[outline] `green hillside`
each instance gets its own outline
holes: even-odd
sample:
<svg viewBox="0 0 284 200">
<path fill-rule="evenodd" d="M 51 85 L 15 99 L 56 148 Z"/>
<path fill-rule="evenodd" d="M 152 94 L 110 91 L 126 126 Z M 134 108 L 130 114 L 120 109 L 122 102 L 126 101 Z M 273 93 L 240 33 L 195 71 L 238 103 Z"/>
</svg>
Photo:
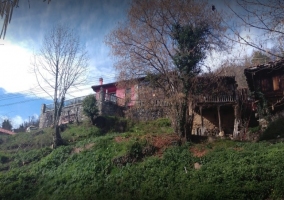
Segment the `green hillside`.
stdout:
<svg viewBox="0 0 284 200">
<path fill-rule="evenodd" d="M 283 171 L 284 161 L 283 157 L 284 143 L 271 144 L 267 142 L 250 143 L 225 140 L 218 140 L 212 143 L 205 142 L 197 143 L 187 143 L 181 140 L 173 133 L 168 120 L 162 119 L 147 123 L 131 124 L 124 120 L 114 119 L 115 123 L 106 129 L 98 129 L 87 124 L 75 125 L 69 125 L 62 134 L 65 145 L 54 150 L 50 148 L 52 141 L 50 128 L 41 132 L 23 133 L 13 136 L 0 136 L 0 199 L 135 199 L 279 199 L 284 198 L 284 175 Z M 120 124 L 128 125 L 124 133 L 117 133 Z"/>
</svg>

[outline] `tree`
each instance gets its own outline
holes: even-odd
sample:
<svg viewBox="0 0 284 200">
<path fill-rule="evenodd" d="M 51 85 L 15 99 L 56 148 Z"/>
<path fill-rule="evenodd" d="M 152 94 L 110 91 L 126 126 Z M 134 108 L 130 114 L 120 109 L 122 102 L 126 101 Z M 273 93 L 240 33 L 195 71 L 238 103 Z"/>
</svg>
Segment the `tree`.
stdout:
<svg viewBox="0 0 284 200">
<path fill-rule="evenodd" d="M 168 101 L 172 108 L 172 123 L 177 133 L 181 136 L 185 136 L 191 132 L 188 128 L 188 121 L 182 116 L 188 112 L 187 108 L 183 111 L 183 106 L 190 107 L 186 105 L 190 97 L 189 93 L 191 85 L 188 81 L 201 72 L 201 65 L 208 52 L 213 49 L 218 49 L 223 44 L 219 37 L 219 31 L 223 30 L 220 23 L 220 17 L 205 1 L 181 0 L 176 1 L 166 0 L 147 0 L 145 1 L 133 0 L 128 13 L 128 19 L 108 35 L 106 42 L 112 49 L 113 55 L 119 58 L 115 66 L 119 74 L 119 80 L 129 80 L 121 82 L 124 84 L 131 84 L 131 80 L 135 81 L 146 75 L 151 84 L 154 88 L 158 88 L 164 93 L 165 101 Z M 186 126 L 182 121 L 186 120 Z"/>
<path fill-rule="evenodd" d="M 3 36 L 4 39 L 5 37 L 8 25 L 11 21 L 13 13 L 15 7 L 19 7 L 19 0 L 0 0 L 0 15 L 2 19 L 4 16 L 4 19 L 1 32 L 0 35 L 0 39 Z M 43 0 L 44 3 L 47 0 Z M 48 4 L 50 1 L 52 0 L 48 0 Z M 28 2 L 29 4 L 29 1 Z"/>
<path fill-rule="evenodd" d="M 193 79 L 199 74 L 201 73 L 201 68 L 199 64 L 206 56 L 206 50 L 209 49 L 209 44 L 206 40 L 206 38 L 209 34 L 209 26 L 205 23 L 199 25 L 194 27 L 190 25 L 185 26 L 181 26 L 178 24 L 174 25 L 173 32 L 173 40 L 176 44 L 177 49 L 173 57 L 173 62 L 176 67 L 177 78 L 181 81 L 176 80 L 176 84 L 178 81 L 181 89 L 175 91 L 179 93 L 178 98 L 179 99 L 175 99 L 174 111 L 175 115 L 176 130 L 180 135 L 184 135 L 188 138 L 187 134 L 191 132 L 191 128 L 193 117 L 193 106 L 188 103 L 192 101 L 194 93 L 194 83 Z"/>
<path fill-rule="evenodd" d="M 284 1 L 274 0 L 268 0 L 264 1 L 256 0 L 237 0 L 236 5 L 232 6 L 228 5 L 228 11 L 231 11 L 233 13 L 234 23 L 228 24 L 228 28 L 233 32 L 236 37 L 235 38 L 231 37 L 231 39 L 235 42 L 253 47 L 258 51 L 264 52 L 279 58 L 283 58 L 283 54 L 279 54 L 274 52 L 266 47 L 272 44 L 283 48 L 284 40 L 284 31 L 283 27 L 284 19 Z M 245 32 L 249 33 L 246 35 L 242 34 Z M 225 18 L 224 21 L 227 21 L 228 17 Z"/>
<path fill-rule="evenodd" d="M 252 55 L 252 59 L 251 61 L 252 65 L 255 65 L 266 64 L 271 60 L 269 56 L 265 55 L 263 52 L 259 51 L 254 51 Z"/>
<path fill-rule="evenodd" d="M 3 129 L 11 131 L 12 129 L 12 125 L 9 119 L 5 119 L 2 123 L 2 127 Z"/>
<path fill-rule="evenodd" d="M 76 87 L 84 83 L 87 77 L 85 77 L 88 64 L 88 58 L 87 53 L 81 44 L 77 35 L 69 27 L 62 25 L 57 25 L 48 33 L 44 37 L 42 46 L 38 53 L 35 57 L 33 65 L 33 69 L 38 83 L 42 90 L 48 94 L 53 100 L 54 111 L 53 120 L 54 133 L 53 134 L 53 142 L 54 148 L 62 144 L 62 141 L 59 130 L 60 115 L 64 104 L 65 96 L 68 90 L 73 87 Z"/>
<path fill-rule="evenodd" d="M 94 95 L 88 95 L 83 101 L 82 105 L 83 107 L 83 111 L 85 115 L 89 117 L 93 125 L 94 125 L 94 117 L 98 115 L 98 111 L 96 97 L 95 99 Z"/>
</svg>

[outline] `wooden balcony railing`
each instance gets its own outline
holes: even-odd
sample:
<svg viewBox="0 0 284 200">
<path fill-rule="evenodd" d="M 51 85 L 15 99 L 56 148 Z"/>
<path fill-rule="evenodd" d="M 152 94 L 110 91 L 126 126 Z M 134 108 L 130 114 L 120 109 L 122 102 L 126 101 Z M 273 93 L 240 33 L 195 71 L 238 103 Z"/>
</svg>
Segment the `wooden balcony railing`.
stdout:
<svg viewBox="0 0 284 200">
<path fill-rule="evenodd" d="M 198 103 L 218 103 L 235 102 L 236 100 L 236 96 L 234 95 L 226 95 L 210 96 L 208 96 L 202 95 L 198 96 Z"/>
<path fill-rule="evenodd" d="M 125 99 L 123 99 L 119 97 L 118 98 L 115 94 L 107 93 L 103 93 L 103 95 L 104 95 L 103 98 L 104 101 L 111 102 L 118 105 L 123 106 L 125 105 Z M 100 96 L 102 93 L 98 93 L 100 94 L 97 97 L 97 101 L 100 101 L 101 97 Z"/>
</svg>

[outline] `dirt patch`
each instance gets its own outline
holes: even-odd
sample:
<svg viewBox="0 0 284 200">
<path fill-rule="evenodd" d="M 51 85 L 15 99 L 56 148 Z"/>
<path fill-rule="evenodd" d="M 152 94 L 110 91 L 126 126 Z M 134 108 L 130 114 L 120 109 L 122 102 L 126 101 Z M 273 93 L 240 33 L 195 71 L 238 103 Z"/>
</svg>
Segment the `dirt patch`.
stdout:
<svg viewBox="0 0 284 200">
<path fill-rule="evenodd" d="M 175 134 L 166 134 L 154 135 L 148 134 L 143 136 L 140 138 L 146 140 L 148 144 L 152 145 L 156 150 L 155 156 L 156 155 L 162 157 L 164 150 L 170 146 L 176 145 L 180 145 L 182 142 L 179 137 Z M 129 140 L 131 138 L 120 137 L 122 136 L 118 136 L 113 139 L 118 143 L 124 142 Z"/>
<path fill-rule="evenodd" d="M 86 147 L 83 148 L 81 147 L 77 147 L 73 148 L 73 151 L 72 149 L 71 154 L 78 153 L 79 153 L 87 149 L 89 149 L 95 145 L 94 143 L 90 143 L 84 146 Z"/>
<path fill-rule="evenodd" d="M 145 138 L 150 144 L 154 146 L 157 150 L 155 154 L 160 157 L 162 157 L 164 150 L 170 146 L 176 145 L 180 145 L 182 141 L 180 139 L 177 135 L 172 134 L 168 135 L 169 134 L 165 135 L 147 135 Z"/>
<path fill-rule="evenodd" d="M 124 142 L 129 140 L 129 138 L 121 137 L 122 136 L 118 136 L 113 139 L 118 143 Z"/>
<path fill-rule="evenodd" d="M 85 149 L 81 148 L 73 148 L 72 152 L 71 153 L 71 154 L 83 152 L 82 151 Z"/>
<path fill-rule="evenodd" d="M 202 148 L 195 147 L 191 147 L 190 150 L 190 151 L 193 155 L 193 156 L 197 157 L 201 157 L 205 156 L 208 151 L 206 149 Z"/>
<path fill-rule="evenodd" d="M 242 151 L 244 149 L 240 147 L 236 148 L 238 147 L 234 148 L 233 149 L 237 151 Z"/>
<path fill-rule="evenodd" d="M 85 149 L 90 149 L 91 148 L 96 144 L 93 143 L 89 143 L 91 144 L 87 144 L 85 147 Z"/>
</svg>

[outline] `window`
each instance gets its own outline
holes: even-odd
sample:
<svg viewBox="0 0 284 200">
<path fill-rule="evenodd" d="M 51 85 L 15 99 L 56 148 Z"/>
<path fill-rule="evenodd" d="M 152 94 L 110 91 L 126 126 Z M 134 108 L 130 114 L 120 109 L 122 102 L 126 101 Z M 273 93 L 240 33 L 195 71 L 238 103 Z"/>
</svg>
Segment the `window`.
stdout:
<svg viewBox="0 0 284 200">
<path fill-rule="evenodd" d="M 279 76 L 275 76 L 272 78 L 273 82 L 273 89 L 274 91 L 279 90 L 279 83 L 280 81 Z"/>
<path fill-rule="evenodd" d="M 131 92 L 131 88 L 127 88 L 125 91 L 125 94 L 130 94 Z"/>
<path fill-rule="evenodd" d="M 261 80 L 262 88 L 262 92 L 272 91 L 270 90 L 272 90 L 271 79 L 265 78 Z"/>
<path fill-rule="evenodd" d="M 131 88 L 126 88 L 125 91 L 125 98 L 131 98 Z"/>
</svg>

